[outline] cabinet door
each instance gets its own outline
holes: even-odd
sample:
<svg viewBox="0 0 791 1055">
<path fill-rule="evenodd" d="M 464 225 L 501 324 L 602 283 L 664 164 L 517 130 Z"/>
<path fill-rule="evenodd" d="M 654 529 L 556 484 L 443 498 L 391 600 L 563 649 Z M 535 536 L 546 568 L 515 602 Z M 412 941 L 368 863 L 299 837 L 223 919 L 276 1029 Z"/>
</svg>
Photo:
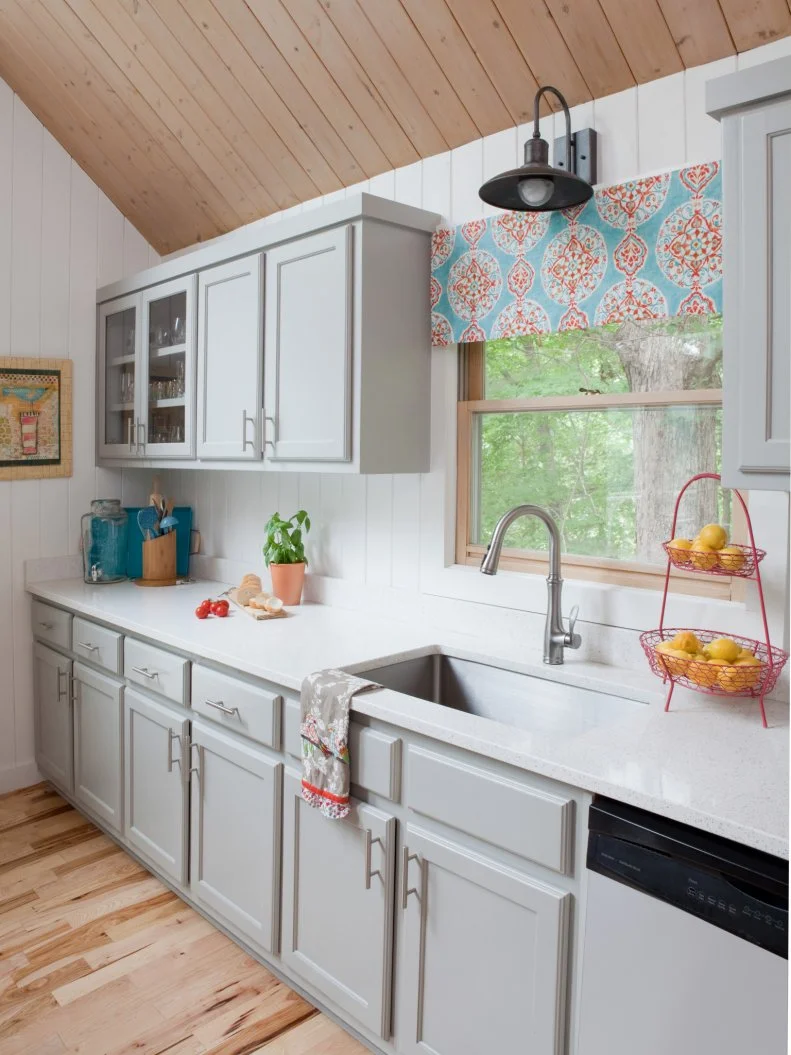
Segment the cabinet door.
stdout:
<svg viewBox="0 0 791 1055">
<path fill-rule="evenodd" d="M 351 225 L 304 238 L 268 252 L 267 256 L 265 368 L 266 457 L 272 461 L 350 461 L 351 452 L 352 387 L 351 378 L 353 328 L 352 317 L 352 229 Z"/>
<path fill-rule="evenodd" d="M 213 729 L 201 721 L 192 721 L 191 861 L 190 882 L 192 896 L 210 912 L 226 922 L 254 946 L 271 953 L 277 952 L 279 895 L 282 764 L 269 759 L 260 751 Z"/>
<path fill-rule="evenodd" d="M 73 667 L 74 677 L 74 795 L 77 801 L 117 832 L 122 832 L 123 770 L 122 702 L 122 685 L 111 677 L 101 674 L 75 662 Z"/>
<path fill-rule="evenodd" d="M 140 428 L 141 408 L 141 381 L 140 362 L 142 351 L 140 319 L 141 298 L 139 294 L 133 294 L 98 306 L 98 402 L 97 449 L 100 457 L 132 458 L 142 456 Z"/>
<path fill-rule="evenodd" d="M 199 273 L 198 303 L 198 406 L 197 457 L 203 459 L 253 460 L 261 458 L 263 327 L 262 254 L 255 254 Z"/>
<path fill-rule="evenodd" d="M 125 830 L 129 843 L 166 875 L 182 885 L 187 879 L 188 788 L 186 776 L 188 720 L 166 706 L 148 699 L 133 689 L 126 688 L 124 693 L 125 793 Z"/>
<path fill-rule="evenodd" d="M 195 452 L 196 344 L 196 275 L 191 275 L 145 290 L 142 295 L 142 361 L 141 378 L 145 389 L 141 393 L 141 418 L 145 457 L 194 457 Z"/>
<path fill-rule="evenodd" d="M 791 288 L 791 196 L 791 98 L 725 120 L 738 123 L 735 129 L 726 125 L 726 164 L 725 221 L 728 233 L 725 245 L 725 352 L 723 448 L 723 483 L 729 486 L 788 489 L 791 458 L 791 314 L 788 295 Z"/>
<path fill-rule="evenodd" d="M 57 786 L 70 793 L 73 787 L 73 745 L 71 687 L 72 662 L 58 653 L 37 642 L 34 647 L 34 682 L 36 759 L 39 770 Z"/>
<path fill-rule="evenodd" d="M 567 969 L 567 935 L 571 896 L 431 833 L 409 825 L 404 839 L 400 897 L 402 910 L 398 944 L 397 1025 L 396 1047 L 405 1055 L 479 1055 L 483 1052 L 518 1052 L 524 1055 L 559 1055 L 564 1050 L 565 984 Z"/>
<path fill-rule="evenodd" d="M 392 954 L 393 866 L 396 819 L 378 809 L 353 800 L 350 816 L 342 821 L 328 819 L 302 800 L 300 775 L 286 770 L 284 793 L 283 902 L 283 960 L 301 977 L 365 1027 L 385 1038 L 389 1035 Z"/>
</svg>

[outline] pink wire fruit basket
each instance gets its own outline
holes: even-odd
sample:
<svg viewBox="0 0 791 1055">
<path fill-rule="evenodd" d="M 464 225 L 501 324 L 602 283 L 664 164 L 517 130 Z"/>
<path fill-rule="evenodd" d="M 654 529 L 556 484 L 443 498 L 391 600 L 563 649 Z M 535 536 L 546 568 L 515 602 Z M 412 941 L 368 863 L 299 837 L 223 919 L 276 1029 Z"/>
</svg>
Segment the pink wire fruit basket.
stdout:
<svg viewBox="0 0 791 1055">
<path fill-rule="evenodd" d="M 738 490 L 732 492 L 741 505 L 749 533 L 749 545 L 732 545 L 725 551 L 680 550 L 664 542 L 663 547 L 668 558 L 660 616 L 659 628 L 641 634 L 640 641 L 652 671 L 669 685 L 665 706 L 667 712 L 676 684 L 711 695 L 733 698 L 750 697 L 758 699 L 763 727 L 767 727 L 764 699 L 774 689 L 783 668 L 789 657 L 785 651 L 771 644 L 759 564 L 767 554 L 756 546 L 751 521 L 746 503 Z M 763 641 L 701 629 L 692 631 L 703 647 L 718 638 L 728 637 L 743 649 L 752 653 L 759 663 L 746 665 L 696 659 L 692 656 L 671 656 L 656 650 L 659 644 L 672 641 L 675 636 L 690 628 L 664 628 L 671 567 L 703 574 L 735 576 L 754 580 L 757 587 L 764 633 Z M 670 542 L 676 538 L 679 507 L 683 496 L 690 486 L 703 479 L 711 479 L 721 483 L 720 474 L 703 473 L 693 476 L 681 489 L 676 499 Z"/>
</svg>

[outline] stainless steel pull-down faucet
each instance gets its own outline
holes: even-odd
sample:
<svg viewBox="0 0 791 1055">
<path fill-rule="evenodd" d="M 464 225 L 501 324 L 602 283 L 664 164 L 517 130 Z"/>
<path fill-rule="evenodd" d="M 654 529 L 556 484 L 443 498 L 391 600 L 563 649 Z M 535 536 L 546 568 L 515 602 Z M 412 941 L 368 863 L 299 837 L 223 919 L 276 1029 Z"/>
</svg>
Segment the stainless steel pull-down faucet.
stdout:
<svg viewBox="0 0 791 1055">
<path fill-rule="evenodd" d="M 482 574 L 493 575 L 497 573 L 504 537 L 512 522 L 524 516 L 535 516 L 543 522 L 549 532 L 549 574 L 547 579 L 548 595 L 548 605 L 544 641 L 544 663 L 558 665 L 564 663 L 564 648 L 580 648 L 581 638 L 574 631 L 578 610 L 577 606 L 573 607 L 569 622 L 569 631 L 564 630 L 561 605 L 562 582 L 561 571 L 561 547 L 559 530 L 556 522 L 549 512 L 541 507 L 525 503 L 513 508 L 502 516 L 496 526 L 480 567 Z"/>
</svg>

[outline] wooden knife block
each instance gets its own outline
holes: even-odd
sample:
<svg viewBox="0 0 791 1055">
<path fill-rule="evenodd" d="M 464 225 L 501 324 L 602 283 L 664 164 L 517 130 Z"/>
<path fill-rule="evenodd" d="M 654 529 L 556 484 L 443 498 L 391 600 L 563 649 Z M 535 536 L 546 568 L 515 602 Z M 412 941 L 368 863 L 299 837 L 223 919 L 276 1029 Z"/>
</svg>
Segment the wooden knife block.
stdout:
<svg viewBox="0 0 791 1055">
<path fill-rule="evenodd" d="M 135 581 L 142 586 L 157 586 L 176 585 L 176 531 L 171 531 L 166 534 L 144 541 L 142 545 L 142 564 L 143 578 Z"/>
</svg>

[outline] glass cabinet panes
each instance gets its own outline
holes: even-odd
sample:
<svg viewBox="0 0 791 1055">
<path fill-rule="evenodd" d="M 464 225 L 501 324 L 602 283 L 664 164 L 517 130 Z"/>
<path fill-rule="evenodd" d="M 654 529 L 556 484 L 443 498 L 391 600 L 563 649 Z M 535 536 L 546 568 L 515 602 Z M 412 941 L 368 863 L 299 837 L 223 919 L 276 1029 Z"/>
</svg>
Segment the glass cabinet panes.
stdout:
<svg viewBox="0 0 791 1055">
<path fill-rule="evenodd" d="M 114 457 L 136 457 L 138 449 L 139 429 L 139 359 L 140 351 L 139 314 L 140 302 L 139 295 L 135 294 L 101 305 L 99 309 L 99 390 L 100 400 L 98 436 L 100 455 Z"/>
<path fill-rule="evenodd" d="M 187 292 L 183 290 L 149 302 L 147 399 L 148 403 L 148 416 L 147 445 L 183 444 L 185 440 L 186 384 L 186 324 Z"/>
</svg>

